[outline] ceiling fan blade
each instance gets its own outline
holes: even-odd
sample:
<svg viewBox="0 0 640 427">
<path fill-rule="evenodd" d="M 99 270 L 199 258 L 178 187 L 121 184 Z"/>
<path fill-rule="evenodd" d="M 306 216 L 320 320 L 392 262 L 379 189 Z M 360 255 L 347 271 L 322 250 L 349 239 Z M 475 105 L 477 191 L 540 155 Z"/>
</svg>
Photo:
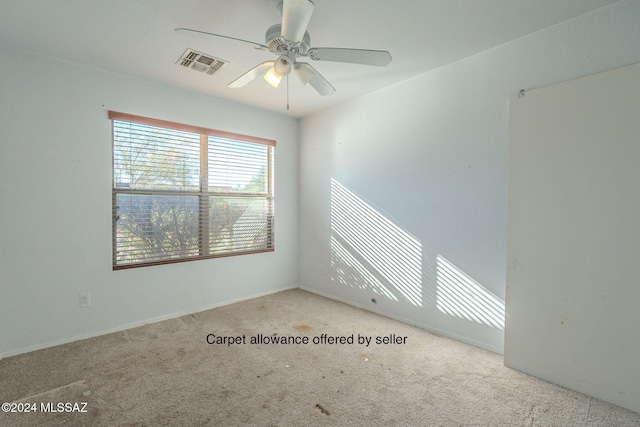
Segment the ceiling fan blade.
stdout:
<svg viewBox="0 0 640 427">
<path fill-rule="evenodd" d="M 285 39 L 294 43 L 298 43 L 302 41 L 311 17 L 314 7 L 314 3 L 310 0 L 283 0 L 281 36 Z"/>
<path fill-rule="evenodd" d="M 308 82 L 320 95 L 325 96 L 330 95 L 336 92 L 335 88 L 310 65 L 307 63 L 301 62 L 295 64 L 294 67 L 296 74 L 302 83 L 306 85 Z"/>
<path fill-rule="evenodd" d="M 357 49 L 339 48 L 313 48 L 309 50 L 308 55 L 313 60 L 325 61 L 342 62 L 360 64 L 379 66 L 387 66 L 392 60 L 390 53 L 386 51 Z"/>
<path fill-rule="evenodd" d="M 206 35 L 229 39 L 241 42 L 252 45 L 255 49 L 259 50 L 268 51 L 269 49 L 267 46 L 257 43 L 241 39 L 223 35 L 206 32 L 198 30 L 191 29 L 185 28 L 176 28 L 175 31 L 185 32 L 189 32 Z"/>
<path fill-rule="evenodd" d="M 267 72 L 274 65 L 275 61 L 265 61 L 247 72 L 239 77 L 235 80 L 228 84 L 228 87 L 233 88 L 237 88 L 242 87 L 261 75 Z"/>
</svg>

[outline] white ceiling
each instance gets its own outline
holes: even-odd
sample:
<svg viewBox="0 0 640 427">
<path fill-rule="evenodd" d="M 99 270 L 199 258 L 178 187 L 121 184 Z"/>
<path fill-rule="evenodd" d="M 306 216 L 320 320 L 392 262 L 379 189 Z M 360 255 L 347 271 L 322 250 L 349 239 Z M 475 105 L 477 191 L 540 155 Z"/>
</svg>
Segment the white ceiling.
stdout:
<svg viewBox="0 0 640 427">
<path fill-rule="evenodd" d="M 352 98 L 371 92 L 612 3 L 617 0 L 314 0 L 316 6 L 308 28 L 312 47 L 342 47 L 389 50 L 394 60 L 386 67 L 312 61 L 304 57 L 338 90 L 333 96 L 321 97 L 311 86 L 303 86 L 292 73 L 289 86 L 291 110 L 286 111 L 286 83 L 274 90 L 260 77 L 243 88 L 229 89 L 226 84 L 261 62 L 275 58 L 272 53 L 258 51 L 245 44 L 230 40 L 177 32 L 173 28 L 184 27 L 222 34 L 264 44 L 264 33 L 269 26 L 281 22 L 275 0 L 0 0 L 0 42 L 6 45 L 145 80 L 200 93 L 297 117 L 301 117 Z M 176 62 L 187 47 L 230 62 L 212 76 L 178 66 Z"/>
</svg>

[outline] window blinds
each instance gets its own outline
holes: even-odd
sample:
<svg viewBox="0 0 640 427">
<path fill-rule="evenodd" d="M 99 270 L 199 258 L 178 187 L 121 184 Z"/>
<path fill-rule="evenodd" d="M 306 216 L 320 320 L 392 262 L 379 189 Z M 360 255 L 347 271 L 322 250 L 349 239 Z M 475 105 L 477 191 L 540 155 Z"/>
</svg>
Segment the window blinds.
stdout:
<svg viewBox="0 0 640 427">
<path fill-rule="evenodd" d="M 128 115 L 110 111 L 113 127 L 113 236 L 114 242 L 113 265 L 114 269 L 268 251 L 273 251 L 274 198 L 273 193 L 273 163 L 275 142 L 268 140 Z"/>
</svg>

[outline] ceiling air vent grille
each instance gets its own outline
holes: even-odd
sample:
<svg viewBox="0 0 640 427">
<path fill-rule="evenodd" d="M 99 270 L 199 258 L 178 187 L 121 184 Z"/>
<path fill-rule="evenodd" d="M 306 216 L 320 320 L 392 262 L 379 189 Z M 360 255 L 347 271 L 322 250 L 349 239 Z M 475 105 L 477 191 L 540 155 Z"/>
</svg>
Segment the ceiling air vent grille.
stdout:
<svg viewBox="0 0 640 427">
<path fill-rule="evenodd" d="M 212 75 L 228 62 L 210 55 L 201 53 L 191 49 L 187 49 L 184 53 L 178 60 L 176 63 L 184 67 L 188 68 L 211 75 Z"/>
</svg>

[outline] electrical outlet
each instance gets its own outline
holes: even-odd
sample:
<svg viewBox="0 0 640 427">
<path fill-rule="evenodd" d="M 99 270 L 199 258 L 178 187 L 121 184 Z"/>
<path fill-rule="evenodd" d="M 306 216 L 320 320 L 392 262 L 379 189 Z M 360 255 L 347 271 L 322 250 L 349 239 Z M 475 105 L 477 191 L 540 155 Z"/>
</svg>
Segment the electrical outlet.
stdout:
<svg viewBox="0 0 640 427">
<path fill-rule="evenodd" d="M 82 308 L 87 307 L 91 305 L 90 298 L 90 293 L 82 293 L 79 295 L 80 307 Z"/>
</svg>

